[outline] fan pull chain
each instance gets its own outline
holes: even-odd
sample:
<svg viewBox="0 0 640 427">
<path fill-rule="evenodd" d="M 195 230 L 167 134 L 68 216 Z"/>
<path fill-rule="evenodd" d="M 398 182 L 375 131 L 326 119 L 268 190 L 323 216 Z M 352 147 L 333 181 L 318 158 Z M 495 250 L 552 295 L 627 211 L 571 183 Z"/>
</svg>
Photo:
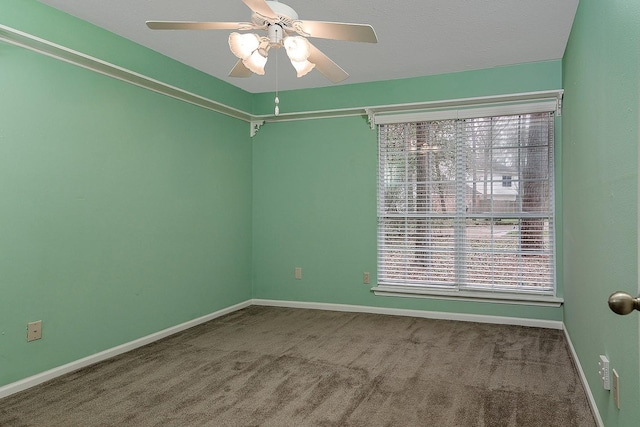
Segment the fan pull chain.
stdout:
<svg viewBox="0 0 640 427">
<path fill-rule="evenodd" d="M 280 111 L 279 107 L 278 86 L 278 51 L 276 48 L 276 53 L 275 57 L 276 61 L 275 68 L 275 75 L 276 79 L 275 86 L 275 98 L 274 103 L 275 101 L 274 115 L 278 116 Z"/>
</svg>

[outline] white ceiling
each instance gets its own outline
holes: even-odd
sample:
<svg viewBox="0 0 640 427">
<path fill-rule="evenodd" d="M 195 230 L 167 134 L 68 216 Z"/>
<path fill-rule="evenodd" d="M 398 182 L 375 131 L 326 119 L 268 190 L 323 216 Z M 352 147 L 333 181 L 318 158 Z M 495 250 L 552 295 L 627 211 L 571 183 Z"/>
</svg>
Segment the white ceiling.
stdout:
<svg viewBox="0 0 640 427">
<path fill-rule="evenodd" d="M 339 84 L 346 84 L 422 76 L 562 58 L 579 0 L 363 0 L 285 0 L 286 4 L 294 8 L 301 19 L 372 24 L 380 41 L 376 44 L 316 39 L 311 39 L 314 44 L 349 73 L 350 77 Z M 250 22 L 251 10 L 240 0 L 39 0 L 45 3 L 136 42 L 250 92 L 254 93 L 274 91 L 276 81 L 273 53 L 269 58 L 265 76 L 254 75 L 249 78 L 231 78 L 227 76 L 237 60 L 228 47 L 228 31 L 149 30 L 145 24 L 145 20 L 180 20 Z M 278 89 L 282 90 L 331 86 L 331 82 L 315 70 L 298 79 L 284 52 L 279 52 L 278 57 Z"/>
</svg>

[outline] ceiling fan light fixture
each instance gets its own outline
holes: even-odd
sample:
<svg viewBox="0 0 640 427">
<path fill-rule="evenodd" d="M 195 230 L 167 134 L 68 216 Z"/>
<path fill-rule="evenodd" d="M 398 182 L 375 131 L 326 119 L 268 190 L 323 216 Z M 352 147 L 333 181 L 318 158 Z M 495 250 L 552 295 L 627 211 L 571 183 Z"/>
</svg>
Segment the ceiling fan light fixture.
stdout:
<svg viewBox="0 0 640 427">
<path fill-rule="evenodd" d="M 302 62 L 307 60 L 310 55 L 311 49 L 309 41 L 305 38 L 300 36 L 289 36 L 284 39 L 284 46 L 286 50 L 287 54 L 291 61 Z"/>
<path fill-rule="evenodd" d="M 266 37 L 256 34 L 232 32 L 228 38 L 228 43 L 233 54 L 239 59 L 229 74 L 230 77 L 250 77 L 252 73 L 264 75 L 269 49 L 285 47 L 289 58 L 296 70 L 299 78 L 315 68 L 333 83 L 339 83 L 348 77 L 348 73 L 306 39 L 316 38 L 362 42 L 377 43 L 377 37 L 373 28 L 366 24 L 353 24 L 341 22 L 334 22 L 299 20 L 294 9 L 276 0 L 241 0 L 252 11 L 251 22 L 205 22 L 183 21 L 146 21 L 147 27 L 153 30 L 231 30 L 247 32 L 255 30 L 267 31 Z"/>
<path fill-rule="evenodd" d="M 232 52 L 235 56 L 241 59 L 245 60 L 251 56 L 258 48 L 260 44 L 260 40 L 257 34 L 249 33 L 241 34 L 236 32 L 232 32 L 229 37 L 229 45 Z"/>
<path fill-rule="evenodd" d="M 250 70 L 254 73 L 260 75 L 264 75 L 265 73 L 264 67 L 265 67 L 267 60 L 267 56 L 262 54 L 261 49 L 257 49 L 247 58 L 242 60 L 243 64 Z"/>
<path fill-rule="evenodd" d="M 297 72 L 297 77 L 302 77 L 311 71 L 315 66 L 315 64 L 305 59 L 304 61 L 295 61 L 291 60 L 292 65 L 293 65 Z"/>
</svg>

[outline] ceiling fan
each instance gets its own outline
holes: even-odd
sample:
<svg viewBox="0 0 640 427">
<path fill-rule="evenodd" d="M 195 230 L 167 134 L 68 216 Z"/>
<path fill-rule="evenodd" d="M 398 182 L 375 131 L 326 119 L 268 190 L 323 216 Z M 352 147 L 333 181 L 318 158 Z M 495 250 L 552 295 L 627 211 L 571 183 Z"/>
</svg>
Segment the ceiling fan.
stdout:
<svg viewBox="0 0 640 427">
<path fill-rule="evenodd" d="M 265 37 L 254 33 L 242 33 L 232 32 L 229 37 L 229 43 L 232 53 L 239 59 L 228 76 L 233 77 L 250 77 L 252 73 L 264 75 L 264 69 L 270 49 L 284 47 L 291 62 L 297 72 L 298 77 L 304 76 L 315 67 L 321 73 L 335 84 L 342 81 L 349 76 L 343 69 L 308 41 L 307 37 L 363 42 L 376 43 L 377 37 L 372 26 L 363 24 L 357 24 L 317 21 L 299 20 L 296 11 L 282 2 L 265 0 L 242 0 L 253 12 L 251 22 L 204 22 L 182 21 L 146 21 L 147 27 L 156 30 L 236 30 L 241 31 L 264 30 L 268 33 Z"/>
</svg>

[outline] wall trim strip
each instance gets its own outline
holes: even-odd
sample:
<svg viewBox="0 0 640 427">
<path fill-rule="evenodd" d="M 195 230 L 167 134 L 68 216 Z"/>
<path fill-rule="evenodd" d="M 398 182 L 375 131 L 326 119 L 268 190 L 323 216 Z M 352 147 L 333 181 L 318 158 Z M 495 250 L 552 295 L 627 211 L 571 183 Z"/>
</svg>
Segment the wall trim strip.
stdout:
<svg viewBox="0 0 640 427">
<path fill-rule="evenodd" d="M 0 40 L 10 44 L 30 50 L 107 76 L 198 106 L 207 109 L 214 111 L 245 121 L 249 122 L 253 119 L 249 113 L 240 110 L 162 82 L 144 75 L 63 46 L 4 25 L 0 25 Z"/>
<path fill-rule="evenodd" d="M 277 300 L 265 299 L 251 299 L 234 305 L 143 337 L 66 364 L 0 387 L 0 399 L 22 391 L 58 377 L 162 339 L 174 334 L 222 316 L 248 307 L 252 305 L 308 309 L 403 316 L 459 321 L 499 324 L 503 324 L 564 330 L 571 349 L 571 353 L 588 395 L 589 401 L 596 418 L 602 427 L 603 425 L 589 388 L 563 322 L 547 320 L 471 314 L 403 309 L 342 304 Z"/>
<path fill-rule="evenodd" d="M 484 323 L 524 326 L 563 330 L 563 323 L 559 321 L 486 315 L 467 314 L 463 313 L 443 312 L 415 310 L 356 305 L 310 302 L 275 300 L 267 299 L 252 299 L 252 305 L 324 310 L 379 314 L 436 319 Z"/>
<path fill-rule="evenodd" d="M 457 313 L 414 310 L 341 304 L 291 301 L 264 299 L 251 299 L 234 305 L 129 342 L 95 354 L 46 371 L 4 386 L 0 388 L 0 399 L 30 388 L 55 378 L 159 340 L 166 337 L 222 316 L 242 309 L 252 305 L 350 312 L 405 316 L 437 319 L 499 324 L 505 324 L 563 330 L 569 347 L 571 356 L 586 393 L 588 401 L 596 422 L 599 427 L 605 426 L 597 408 L 594 397 L 590 388 L 567 329 L 563 322 L 533 319 Z"/>
<path fill-rule="evenodd" d="M 512 94 L 507 94 L 435 101 L 357 107 L 285 113 L 276 116 L 272 114 L 262 115 L 255 115 L 187 91 L 133 71 L 10 27 L 0 24 L 0 41 L 30 50 L 122 81 L 210 110 L 248 122 L 250 126 L 250 136 L 253 137 L 262 123 L 273 123 L 304 120 L 349 117 L 357 116 L 368 117 L 371 128 L 375 129 L 375 116 L 395 113 L 422 112 L 443 109 L 529 101 L 534 101 L 554 99 L 560 104 L 563 94 L 562 89 Z"/>
<path fill-rule="evenodd" d="M 267 123 L 272 123 L 292 121 L 314 119 L 359 116 L 367 116 L 372 129 L 380 122 L 384 122 L 387 117 L 411 113 L 416 114 L 426 114 L 444 110 L 494 107 L 507 108 L 517 106 L 523 103 L 537 103 L 548 102 L 545 111 L 558 110 L 557 104 L 562 98 L 564 93 L 563 89 L 473 97 L 410 103 L 393 104 L 335 109 L 282 113 L 277 116 L 273 115 L 257 115 L 253 118 L 264 120 Z M 548 107 L 552 101 L 554 106 Z"/>
<path fill-rule="evenodd" d="M 565 324 L 563 329 L 573 361 L 586 394 L 588 402 L 595 420 L 598 426 L 599 427 L 604 427 L 604 423 L 598 409 L 591 389 L 586 378 L 584 371 L 580 362 L 578 358 L 577 353 L 573 345 L 568 331 Z"/>
<path fill-rule="evenodd" d="M 379 285 L 371 289 L 376 296 L 384 296 L 414 298 L 423 298 L 449 300 L 485 302 L 501 304 L 522 305 L 550 307 L 559 307 L 564 303 L 563 299 L 550 295 L 518 293 L 498 292 L 469 291 L 459 290 L 444 290 L 426 289 L 416 286 L 383 285 Z"/>
<path fill-rule="evenodd" d="M 237 304 L 180 324 L 103 351 L 66 364 L 0 387 L 0 399 L 35 386 L 55 378 L 116 356 L 143 346 L 190 328 L 214 319 L 247 307 L 251 305 L 251 299 Z"/>
</svg>

